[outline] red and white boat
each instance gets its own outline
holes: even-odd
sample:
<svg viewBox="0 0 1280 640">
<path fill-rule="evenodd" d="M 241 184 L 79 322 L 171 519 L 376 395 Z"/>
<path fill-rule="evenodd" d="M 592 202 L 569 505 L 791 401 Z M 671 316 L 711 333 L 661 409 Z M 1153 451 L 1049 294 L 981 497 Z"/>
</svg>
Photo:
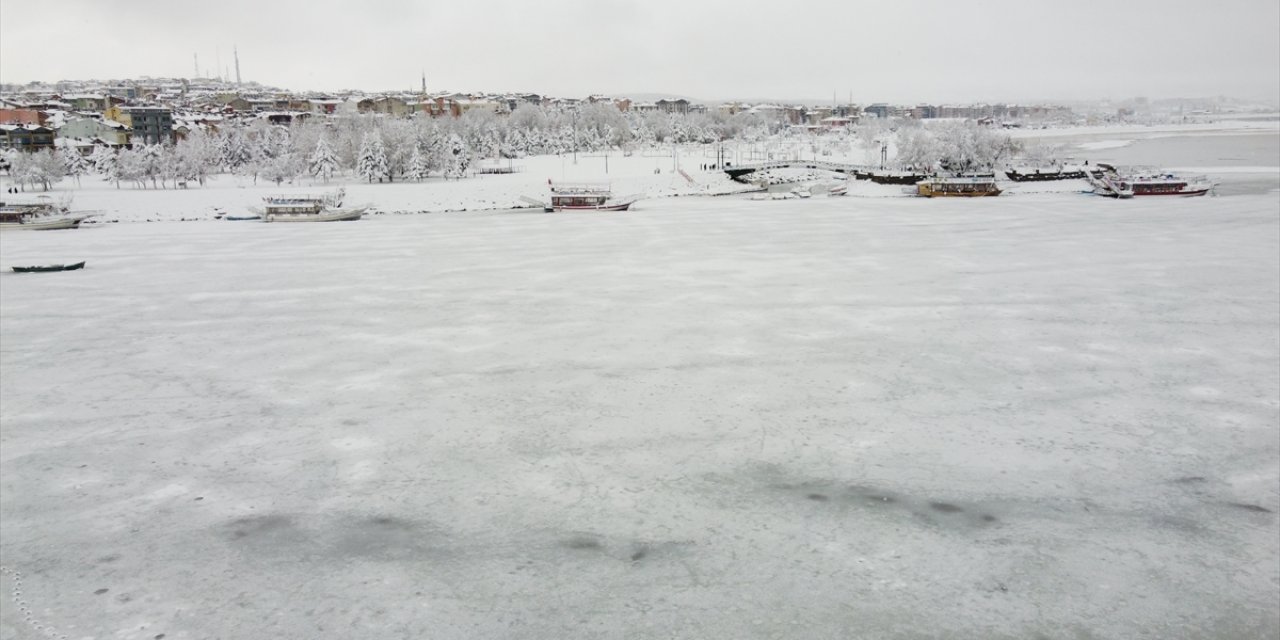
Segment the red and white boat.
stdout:
<svg viewBox="0 0 1280 640">
<path fill-rule="evenodd" d="M 1166 195 L 1185 196 L 1201 196 L 1207 194 L 1212 188 L 1212 184 L 1204 181 L 1192 182 L 1170 174 L 1163 175 L 1143 176 L 1128 177 L 1120 183 L 1121 188 L 1131 190 L 1134 196 Z"/>
<path fill-rule="evenodd" d="M 570 183 L 556 184 L 548 180 L 551 194 L 550 204 L 537 201 L 546 212 L 561 211 L 626 211 L 639 198 L 633 197 L 614 199 L 610 187 L 607 183 Z"/>
<path fill-rule="evenodd" d="M 1123 198 L 1160 195 L 1171 196 L 1201 196 L 1207 194 L 1215 186 L 1203 177 L 1185 179 L 1170 173 L 1150 172 L 1131 172 L 1123 174 L 1111 166 L 1099 164 L 1105 171 L 1096 177 L 1089 176 L 1097 194 L 1109 197 Z"/>
</svg>

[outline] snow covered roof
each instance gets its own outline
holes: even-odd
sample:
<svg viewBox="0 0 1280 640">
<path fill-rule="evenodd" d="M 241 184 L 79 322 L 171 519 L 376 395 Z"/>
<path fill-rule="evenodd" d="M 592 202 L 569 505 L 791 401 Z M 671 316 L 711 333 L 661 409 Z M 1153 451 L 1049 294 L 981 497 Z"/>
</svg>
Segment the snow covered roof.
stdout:
<svg viewBox="0 0 1280 640">
<path fill-rule="evenodd" d="M 0 124 L 0 131 L 12 132 L 17 131 L 40 133 L 51 133 L 54 131 L 48 127 L 37 125 L 9 124 Z"/>
</svg>

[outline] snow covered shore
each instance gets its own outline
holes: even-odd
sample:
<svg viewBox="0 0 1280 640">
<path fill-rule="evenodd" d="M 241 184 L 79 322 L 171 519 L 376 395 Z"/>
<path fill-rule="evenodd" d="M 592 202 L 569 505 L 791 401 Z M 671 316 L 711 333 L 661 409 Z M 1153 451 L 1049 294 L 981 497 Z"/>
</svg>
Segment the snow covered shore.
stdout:
<svg viewBox="0 0 1280 640">
<path fill-rule="evenodd" d="M 94 222 L 210 220 L 225 214 L 243 213 L 269 195 L 310 192 L 346 188 L 348 204 L 367 204 L 376 213 L 424 213 L 501 210 L 530 207 L 523 197 L 547 199 L 547 180 L 570 182 L 587 180 L 610 182 L 617 196 L 638 195 L 650 200 L 678 196 L 733 194 L 754 188 L 731 181 L 711 166 L 727 158 L 738 164 L 767 159 L 804 158 L 859 164 L 872 161 L 868 149 L 860 141 L 836 136 L 773 137 L 762 141 L 642 148 L 627 156 L 617 151 L 530 157 L 518 160 L 481 163 L 486 167 L 512 171 L 506 174 L 478 175 L 454 181 L 433 177 L 421 182 L 369 183 L 347 175 L 328 182 L 303 177 L 282 185 L 224 173 L 212 176 L 204 186 L 190 184 L 188 189 L 140 189 L 127 182 L 121 189 L 97 176 L 63 179 L 49 195 L 56 199 L 71 199 L 73 208 L 103 212 Z M 1227 182 L 1245 182 L 1247 186 L 1226 193 L 1261 192 L 1278 185 L 1275 153 L 1280 121 L 1259 120 L 1158 126 L 1123 126 L 1012 130 L 1007 133 L 1028 143 L 1057 146 L 1065 157 L 1132 163 L 1197 167 L 1196 173 L 1217 174 L 1210 162 L 1217 160 L 1224 165 L 1223 172 L 1233 174 L 1222 178 Z M 903 195 L 900 188 L 850 183 L 850 196 L 891 197 Z M 1083 183 L 1063 185 L 1009 185 L 1009 194 L 1082 190 Z M 803 176 L 804 171 L 782 169 L 760 179 L 803 180 L 826 183 L 839 176 L 827 174 Z M 33 200 L 41 192 L 5 195 L 7 201 Z M 0 187 L 12 187 L 12 179 L 0 175 Z M 1239 143 L 1238 136 L 1250 136 L 1254 143 Z"/>
<path fill-rule="evenodd" d="M 72 638 L 561 637 L 565 638 L 1070 637 L 1106 638 L 1273 637 L 1277 634 L 1280 380 L 1280 220 L 1273 194 L 1123 202 L 1060 193 L 954 202 L 901 198 L 753 202 L 736 198 L 666 198 L 627 215 L 451 214 L 377 217 L 356 223 L 283 226 L 233 223 L 129 224 L 0 236 L 0 409 L 2 638 L 37 637 L 44 629 Z M 87 259 L 85 271 L 29 275 L 7 273 L 8 265 Z M 176 200 L 196 191 L 143 194 Z M 532 170 L 517 179 L 546 183 Z"/>
</svg>

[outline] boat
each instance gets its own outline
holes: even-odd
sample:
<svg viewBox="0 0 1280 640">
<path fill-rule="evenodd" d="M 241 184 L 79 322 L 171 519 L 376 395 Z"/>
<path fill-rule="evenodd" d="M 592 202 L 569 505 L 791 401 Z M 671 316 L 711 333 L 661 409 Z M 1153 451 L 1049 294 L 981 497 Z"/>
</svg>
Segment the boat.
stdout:
<svg viewBox="0 0 1280 640">
<path fill-rule="evenodd" d="M 995 179 L 989 175 L 981 176 L 945 177 L 932 177 L 916 184 L 916 194 L 923 197 L 973 197 L 996 196 L 1000 195 L 1001 191 L 996 184 Z"/>
<path fill-rule="evenodd" d="M 1104 169 L 1099 176 L 1088 176 L 1094 188 L 1094 193 L 1107 197 L 1124 198 L 1143 196 L 1204 196 L 1215 186 L 1203 177 L 1190 179 L 1182 178 L 1171 173 L 1134 170 L 1124 171 L 1110 165 L 1099 165 Z"/>
<path fill-rule="evenodd" d="M 80 222 L 96 214 L 89 212 L 71 212 L 48 201 L 33 203 L 0 203 L 0 230 L 49 230 L 79 228 Z"/>
<path fill-rule="evenodd" d="M 1039 168 L 1019 170 L 1010 168 L 1004 172 L 1009 179 L 1018 182 L 1034 182 L 1079 179 L 1086 179 L 1086 173 L 1092 173 L 1097 174 L 1101 173 L 1101 169 L 1089 169 L 1077 166 L 1060 166 L 1050 170 L 1043 170 Z"/>
<path fill-rule="evenodd" d="M 77 263 L 62 265 L 63 264 L 40 266 L 16 266 L 12 267 L 13 271 L 18 273 L 39 272 L 71 271 L 82 269 L 86 265 L 85 260 Z"/>
<path fill-rule="evenodd" d="M 620 199 L 614 199 L 609 185 L 605 183 L 596 183 L 554 184 L 548 179 L 551 195 L 550 204 L 543 204 L 545 212 L 576 211 L 626 211 L 639 197 L 631 197 Z"/>
<path fill-rule="evenodd" d="M 894 171 L 872 171 L 867 173 L 867 178 L 873 182 L 878 184 L 901 185 L 914 185 L 928 177 L 922 173 Z"/>
<path fill-rule="evenodd" d="M 252 213 L 258 216 L 265 222 L 323 222 L 359 220 L 368 207 L 342 208 L 342 202 L 345 195 L 345 189 L 339 189 L 336 193 L 325 195 L 285 195 L 269 196 L 264 198 L 264 208 L 249 208 Z M 252 219 L 252 217 L 236 217 L 240 219 Z"/>
</svg>

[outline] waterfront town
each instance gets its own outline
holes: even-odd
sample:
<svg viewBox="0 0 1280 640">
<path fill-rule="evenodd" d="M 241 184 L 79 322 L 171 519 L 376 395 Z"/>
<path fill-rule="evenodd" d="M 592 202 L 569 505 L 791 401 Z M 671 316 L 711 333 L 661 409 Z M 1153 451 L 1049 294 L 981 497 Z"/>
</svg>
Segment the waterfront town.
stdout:
<svg viewBox="0 0 1280 640">
<path fill-rule="evenodd" d="M 56 148 L 74 149 L 88 157 L 96 147 L 129 148 L 136 144 L 177 143 L 197 130 L 215 132 L 228 125 L 247 124 L 259 120 L 280 126 L 300 120 L 356 114 L 376 114 L 396 118 L 458 118 L 471 111 L 483 111 L 506 117 L 527 104 L 549 111 L 569 112 L 584 104 L 612 105 L 621 113 L 639 117 L 649 114 L 705 116 L 711 120 L 724 120 L 740 114 L 752 115 L 773 126 L 812 133 L 847 130 L 865 119 L 964 119 L 1009 127 L 1048 123 L 1101 124 L 1157 114 L 1161 106 L 1140 98 L 1082 106 L 1047 104 L 892 104 L 881 102 L 861 104 L 835 99 L 825 104 L 719 102 L 710 104 L 679 97 L 638 100 L 623 96 L 556 97 L 534 93 L 471 93 L 428 90 L 424 77 L 418 90 L 372 93 L 353 91 L 328 93 L 292 91 L 213 78 L 139 79 L 135 80 L 36 83 L 0 86 L 0 149 L 28 151 Z M 1208 115 L 1218 106 L 1203 100 L 1192 109 L 1179 102 L 1176 115 Z"/>
</svg>

